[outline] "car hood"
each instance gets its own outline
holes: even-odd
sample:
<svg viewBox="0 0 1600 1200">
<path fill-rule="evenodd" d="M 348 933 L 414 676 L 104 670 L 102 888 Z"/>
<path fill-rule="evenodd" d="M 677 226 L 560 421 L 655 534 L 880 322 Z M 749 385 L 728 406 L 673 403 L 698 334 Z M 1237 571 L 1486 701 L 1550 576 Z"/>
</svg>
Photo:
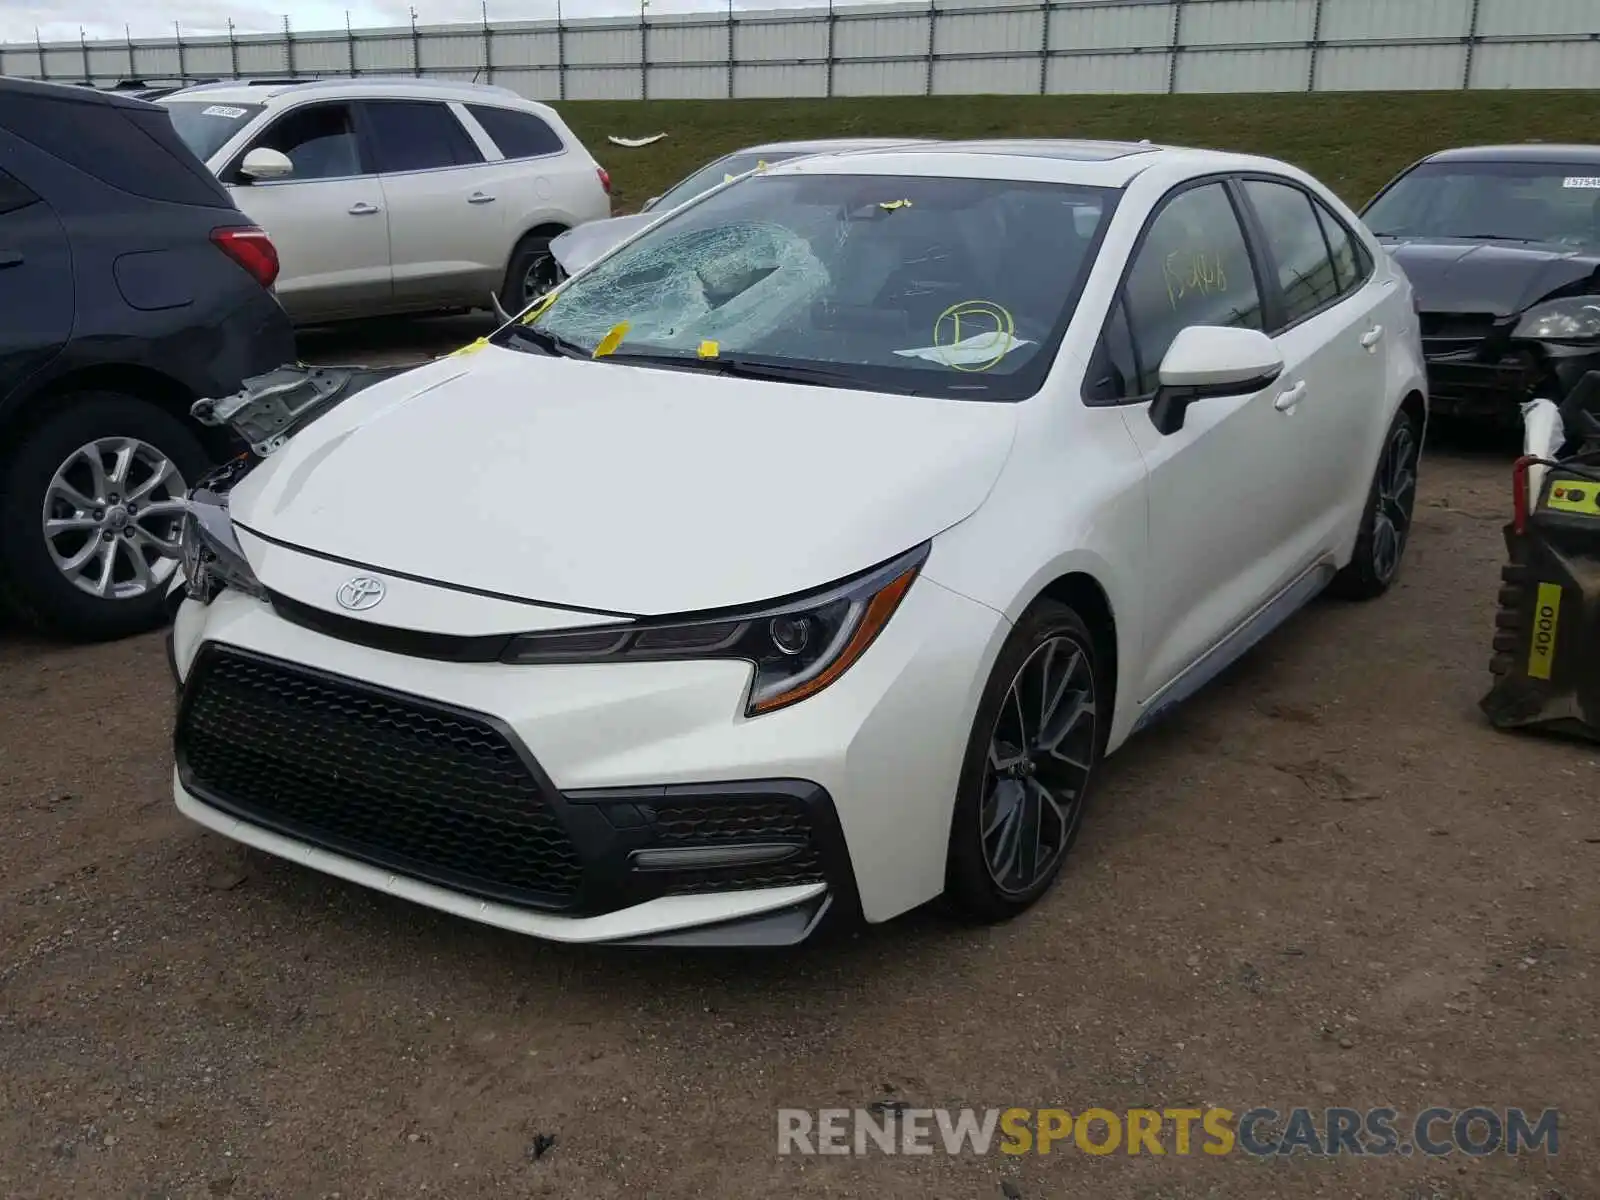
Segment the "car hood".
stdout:
<svg viewBox="0 0 1600 1200">
<path fill-rule="evenodd" d="M 891 558 L 966 518 L 983 502 L 1009 453 L 1016 421 L 1015 405 L 880 394 L 549 357 L 489 345 L 468 356 L 442 359 L 356 393 L 299 431 L 234 486 L 229 505 L 239 526 L 279 543 L 360 566 L 537 603 L 639 616 L 683 613 L 784 597 L 832 582 Z"/>
<path fill-rule="evenodd" d="M 567 275 L 572 275 L 588 266 L 624 240 L 662 215 L 654 212 L 642 212 L 589 222 L 563 232 L 550 242 L 550 252 Z"/>
<path fill-rule="evenodd" d="M 1505 318 L 1519 313 L 1553 293 L 1564 292 L 1600 272 L 1600 257 L 1555 247 L 1537 247 L 1498 242 L 1477 243 L 1454 240 L 1408 240 L 1388 244 L 1389 251 L 1411 280 L 1422 311 L 1448 313 L 1483 313 Z"/>
</svg>

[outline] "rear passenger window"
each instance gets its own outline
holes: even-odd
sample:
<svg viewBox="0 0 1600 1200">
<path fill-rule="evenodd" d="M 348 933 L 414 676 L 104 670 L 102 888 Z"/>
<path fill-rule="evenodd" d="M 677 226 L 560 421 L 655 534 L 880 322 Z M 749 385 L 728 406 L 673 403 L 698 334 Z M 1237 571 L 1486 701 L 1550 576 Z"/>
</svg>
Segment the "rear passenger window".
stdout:
<svg viewBox="0 0 1600 1200">
<path fill-rule="evenodd" d="M 1296 324 L 1336 301 L 1343 290 L 1311 197 L 1295 186 L 1253 179 L 1244 181 L 1244 189 L 1262 224 L 1277 272 L 1285 306 L 1286 325 Z"/>
<path fill-rule="evenodd" d="M 1124 304 L 1138 367 L 1137 391 L 1126 398 L 1148 396 L 1158 388 L 1160 364 L 1178 333 L 1189 326 L 1221 326 L 1263 329 L 1261 302 L 1248 245 L 1225 186 L 1217 182 L 1186 190 L 1166 204 L 1148 230 L 1124 285 Z"/>
<path fill-rule="evenodd" d="M 1353 292 L 1365 284 L 1373 269 L 1372 261 L 1344 224 L 1322 204 L 1314 204 L 1324 234 L 1329 244 L 1341 294 Z"/>
<path fill-rule="evenodd" d="M 0 215 L 15 212 L 37 202 L 39 198 L 28 188 L 8 173 L 0 170 Z"/>
<path fill-rule="evenodd" d="M 483 105 L 467 105 L 468 110 L 507 159 L 534 157 L 561 152 L 565 147 L 558 135 L 538 115 L 515 110 Z"/>
<path fill-rule="evenodd" d="M 481 163 L 483 157 L 476 144 L 447 105 L 430 101 L 385 100 L 366 102 L 365 111 L 378 173 L 391 173 L 434 169 Z"/>
<path fill-rule="evenodd" d="M 131 109 L 102 103 L 10 92 L 5 99 L 5 127 L 48 154 L 118 190 L 151 200 L 216 208 L 233 208 L 231 200 L 215 179 L 174 134 L 165 112 Z"/>
</svg>

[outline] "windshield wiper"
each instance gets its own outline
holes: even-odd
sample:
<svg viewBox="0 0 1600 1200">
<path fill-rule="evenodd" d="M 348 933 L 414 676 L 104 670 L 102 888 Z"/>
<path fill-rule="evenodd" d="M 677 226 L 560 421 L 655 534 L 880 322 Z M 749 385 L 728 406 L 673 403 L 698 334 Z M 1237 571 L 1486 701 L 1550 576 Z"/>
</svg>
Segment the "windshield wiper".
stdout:
<svg viewBox="0 0 1600 1200">
<path fill-rule="evenodd" d="M 551 355 L 575 358 L 591 358 L 591 352 L 575 342 L 543 329 L 534 326 L 518 324 L 512 328 L 510 338 L 513 343 L 530 343 L 542 351 Z"/>
<path fill-rule="evenodd" d="M 1507 241 L 1525 244 L 1536 244 L 1542 239 L 1529 238 L 1490 232 L 1492 233 L 1476 233 L 1454 234 L 1448 236 L 1462 240 Z"/>
<path fill-rule="evenodd" d="M 859 376 L 839 370 L 795 364 L 766 363 L 745 359 L 726 357 L 701 358 L 667 353 L 633 352 L 613 354 L 607 357 L 616 363 L 657 366 L 711 373 L 740 378 L 860 389 L 868 387 Z"/>
</svg>

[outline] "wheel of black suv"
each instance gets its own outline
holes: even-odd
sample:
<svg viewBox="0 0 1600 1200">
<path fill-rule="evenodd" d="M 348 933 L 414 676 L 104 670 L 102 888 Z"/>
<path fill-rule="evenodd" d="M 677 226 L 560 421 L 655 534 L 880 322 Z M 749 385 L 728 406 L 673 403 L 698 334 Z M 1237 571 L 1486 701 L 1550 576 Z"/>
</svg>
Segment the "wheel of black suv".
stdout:
<svg viewBox="0 0 1600 1200">
<path fill-rule="evenodd" d="M 1103 752 L 1110 711 L 1094 635 L 1076 610 L 1043 600 L 1022 617 L 1003 648 L 981 698 L 962 769 L 951 831 L 947 887 L 949 899 L 965 914 L 983 921 L 1002 921 L 1023 912 L 1049 890 L 1079 832 Z"/>
<path fill-rule="evenodd" d="M 1387 435 L 1369 493 L 1352 560 L 1334 579 L 1328 591 L 1337 597 L 1353 600 L 1371 600 L 1387 592 L 1397 577 L 1412 528 L 1421 451 L 1421 431 L 1414 416 L 1403 408 L 1396 416 Z"/>
<path fill-rule="evenodd" d="M 503 305 L 510 314 L 519 312 L 559 283 L 563 277 L 560 268 L 549 248 L 551 237 L 531 234 L 520 240 L 513 252 L 501 293 Z"/>
<path fill-rule="evenodd" d="M 19 440 L 0 462 L 0 588 L 17 615 L 40 631 L 85 640 L 106 640 L 149 630 L 165 622 L 163 596 L 177 567 L 177 547 L 187 486 L 208 468 L 209 459 L 198 438 L 178 418 L 143 400 L 115 393 L 92 392 L 56 399 L 48 416 Z"/>
</svg>

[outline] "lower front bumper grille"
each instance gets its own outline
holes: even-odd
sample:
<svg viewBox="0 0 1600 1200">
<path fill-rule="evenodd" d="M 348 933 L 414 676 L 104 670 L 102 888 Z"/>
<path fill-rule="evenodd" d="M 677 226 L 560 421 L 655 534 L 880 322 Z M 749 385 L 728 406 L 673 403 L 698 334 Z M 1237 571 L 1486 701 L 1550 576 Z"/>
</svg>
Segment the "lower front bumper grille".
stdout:
<svg viewBox="0 0 1600 1200">
<path fill-rule="evenodd" d="M 177 762 L 186 787 L 218 808 L 288 836 L 444 886 L 508 903 L 541 908 L 567 907 L 578 894 L 583 863 L 530 763 L 490 719 L 214 646 L 197 661 L 185 692 L 176 734 Z"/>
<path fill-rule="evenodd" d="M 505 904 L 578 916 L 610 911 L 664 896 L 826 883 L 844 912 L 857 907 L 853 877 L 831 799 L 822 787 L 799 779 L 559 792 L 510 728 L 494 718 L 209 642 L 190 668 L 179 709 L 174 746 L 181 783 L 195 798 L 242 820 L 317 847 L 449 889 Z"/>
<path fill-rule="evenodd" d="M 1534 363 L 1520 358 L 1507 358 L 1493 364 L 1468 359 L 1429 359 L 1426 364 L 1431 408 L 1444 413 L 1495 415 L 1520 419 L 1518 404 L 1530 398 L 1540 378 L 1540 372 Z"/>
</svg>

